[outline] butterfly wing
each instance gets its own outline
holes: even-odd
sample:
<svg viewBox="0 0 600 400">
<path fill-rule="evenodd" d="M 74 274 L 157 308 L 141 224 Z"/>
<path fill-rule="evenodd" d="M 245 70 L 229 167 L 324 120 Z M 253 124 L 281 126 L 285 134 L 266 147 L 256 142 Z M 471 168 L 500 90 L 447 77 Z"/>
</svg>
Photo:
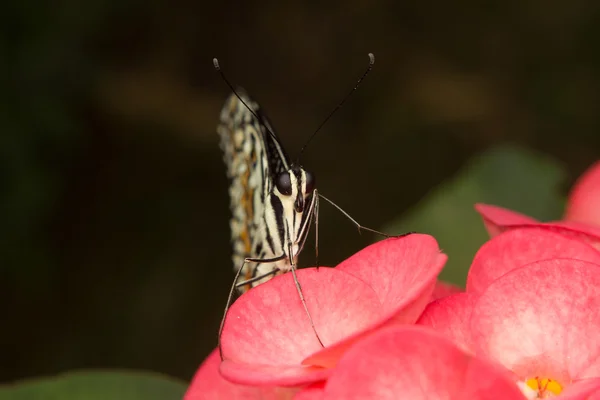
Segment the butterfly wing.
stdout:
<svg viewBox="0 0 600 400">
<path fill-rule="evenodd" d="M 268 198 L 273 186 L 274 178 L 281 172 L 289 169 L 289 158 L 280 144 L 268 119 L 257 103 L 250 98 L 242 89 L 238 89 L 238 93 L 246 104 L 245 106 L 235 94 L 231 94 L 225 103 L 220 116 L 220 123 L 217 129 L 220 136 L 228 176 L 231 182 L 229 190 L 232 216 L 230 221 L 234 268 L 236 272 L 244 263 L 244 258 L 268 258 L 277 256 L 269 242 L 270 237 L 265 220 L 265 207 L 269 207 Z M 257 275 L 259 263 L 246 263 L 240 277 L 240 283 Z M 252 109 L 256 115 L 255 117 L 248 108 Z"/>
</svg>

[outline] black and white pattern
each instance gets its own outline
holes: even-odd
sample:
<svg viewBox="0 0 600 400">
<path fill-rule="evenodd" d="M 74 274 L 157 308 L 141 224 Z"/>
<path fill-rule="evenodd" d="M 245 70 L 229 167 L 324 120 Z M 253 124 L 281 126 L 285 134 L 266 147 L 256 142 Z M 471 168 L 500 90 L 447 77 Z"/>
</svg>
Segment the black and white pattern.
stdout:
<svg viewBox="0 0 600 400">
<path fill-rule="evenodd" d="M 237 284 L 240 290 L 244 291 L 294 267 L 305 242 L 312 220 L 318 208 L 318 194 L 314 186 L 315 181 L 313 175 L 297 165 L 292 164 L 276 136 L 271 124 L 258 105 L 241 89 L 237 89 L 239 97 L 232 93 L 223 107 L 218 128 L 228 175 L 231 181 L 230 191 L 230 205 L 232 216 L 230 223 L 233 247 L 233 261 L 235 270 L 242 268 Z M 253 279 L 257 279 L 246 285 L 244 283 Z"/>
</svg>

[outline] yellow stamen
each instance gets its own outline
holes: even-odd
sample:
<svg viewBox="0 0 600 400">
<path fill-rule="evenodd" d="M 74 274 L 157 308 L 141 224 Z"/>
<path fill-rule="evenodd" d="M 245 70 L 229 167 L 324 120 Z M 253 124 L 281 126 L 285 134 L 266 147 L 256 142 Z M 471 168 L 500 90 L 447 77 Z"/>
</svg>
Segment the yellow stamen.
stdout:
<svg viewBox="0 0 600 400">
<path fill-rule="evenodd" d="M 535 377 L 527 380 L 526 382 L 527 386 L 534 390 L 538 393 L 538 398 L 552 397 L 561 393 L 563 389 L 560 383 L 555 380 L 547 378 Z"/>
</svg>

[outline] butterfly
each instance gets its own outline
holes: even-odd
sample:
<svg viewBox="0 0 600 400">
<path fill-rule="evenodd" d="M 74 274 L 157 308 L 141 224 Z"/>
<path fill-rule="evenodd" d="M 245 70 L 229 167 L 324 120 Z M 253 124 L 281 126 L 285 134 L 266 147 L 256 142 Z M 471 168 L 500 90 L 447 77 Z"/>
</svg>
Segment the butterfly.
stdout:
<svg viewBox="0 0 600 400">
<path fill-rule="evenodd" d="M 230 183 L 229 189 L 231 216 L 230 224 L 233 253 L 232 258 L 236 275 L 230 291 L 219 332 L 219 344 L 227 313 L 235 288 L 243 292 L 270 279 L 274 276 L 291 271 L 298 293 L 315 334 L 320 341 L 305 301 L 300 284 L 295 273 L 298 257 L 303 248 L 313 220 L 315 221 L 316 241 L 318 250 L 318 221 L 319 199 L 323 199 L 334 206 L 355 224 L 358 228 L 389 237 L 387 234 L 362 226 L 336 204 L 318 192 L 314 175 L 300 165 L 299 161 L 291 162 L 268 118 L 258 104 L 242 88 L 234 89 L 222 72 L 217 59 L 213 59 L 214 66 L 233 93 L 228 97 L 220 114 L 220 120 L 217 129 Z M 369 52 L 369 66 L 353 88 L 319 126 L 303 147 L 300 154 L 320 129 L 351 95 L 370 71 L 374 63 L 374 56 Z"/>
<path fill-rule="evenodd" d="M 299 165 L 292 163 L 285 150 L 279 141 L 270 122 L 257 103 L 240 88 L 226 100 L 220 116 L 220 123 L 217 129 L 219 134 L 228 176 L 231 182 L 229 190 L 232 217 L 230 221 L 234 268 L 241 270 L 235 286 L 244 291 L 267 280 L 276 275 L 290 271 L 296 264 L 305 242 L 312 221 L 318 214 L 318 196 L 314 175 Z"/>
<path fill-rule="evenodd" d="M 303 248 L 313 219 L 316 227 L 316 240 L 318 249 L 318 220 L 319 198 L 326 200 L 348 217 L 358 228 L 389 236 L 362 226 L 334 203 L 317 192 L 314 174 L 306 170 L 297 162 L 292 162 L 279 140 L 268 118 L 259 105 L 242 88 L 234 89 L 222 72 L 217 59 L 213 59 L 214 66 L 232 91 L 221 111 L 219 124 L 217 128 L 229 179 L 231 183 L 229 188 L 231 216 L 230 224 L 233 253 L 232 258 L 236 275 L 234 286 L 243 292 L 280 274 L 290 271 L 295 272 L 298 256 Z M 374 63 L 374 56 L 369 52 L 369 65 L 354 87 L 321 124 L 303 147 L 300 153 L 326 122 L 344 103 L 370 71 Z"/>
</svg>

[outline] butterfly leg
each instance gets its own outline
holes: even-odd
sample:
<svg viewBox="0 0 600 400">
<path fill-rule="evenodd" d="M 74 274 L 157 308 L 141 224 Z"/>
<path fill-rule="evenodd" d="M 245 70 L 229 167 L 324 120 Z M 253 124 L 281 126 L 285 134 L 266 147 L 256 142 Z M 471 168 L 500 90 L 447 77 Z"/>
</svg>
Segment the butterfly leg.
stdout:
<svg viewBox="0 0 600 400">
<path fill-rule="evenodd" d="M 288 256 L 284 254 L 274 258 L 267 259 L 249 258 L 245 258 L 243 264 L 237 271 L 231 287 L 229 293 L 226 305 L 220 325 L 218 337 L 218 344 L 221 360 L 223 360 L 223 356 L 221 344 L 221 338 L 228 311 L 230 306 L 233 295 L 237 287 L 245 285 L 261 279 L 272 274 L 274 274 L 279 271 L 276 267 L 271 271 L 258 277 L 255 277 L 249 280 L 239 283 L 237 282 L 245 264 L 249 262 L 262 263 L 273 262 L 280 261 Z"/>
<path fill-rule="evenodd" d="M 297 277 L 296 271 L 297 267 L 296 267 L 295 263 L 292 263 L 291 270 L 296 288 L 305 311 L 308 317 L 310 324 L 315 335 L 319 343 L 323 347 L 325 347 L 322 342 L 319 336 L 315 326 L 314 322 L 308 309 L 304 295 L 299 281 Z M 290 243 L 289 248 L 289 254 L 292 254 L 292 247 Z"/>
<path fill-rule="evenodd" d="M 401 237 L 409 235 L 415 232 L 408 232 L 403 234 L 397 235 L 391 235 L 369 228 L 361 225 L 346 212 L 342 208 L 336 204 L 331 200 L 320 194 L 318 195 L 325 200 L 337 209 L 352 222 L 355 224 L 358 229 L 359 233 L 363 230 L 367 231 L 383 236 L 387 238 L 394 237 Z"/>
</svg>

